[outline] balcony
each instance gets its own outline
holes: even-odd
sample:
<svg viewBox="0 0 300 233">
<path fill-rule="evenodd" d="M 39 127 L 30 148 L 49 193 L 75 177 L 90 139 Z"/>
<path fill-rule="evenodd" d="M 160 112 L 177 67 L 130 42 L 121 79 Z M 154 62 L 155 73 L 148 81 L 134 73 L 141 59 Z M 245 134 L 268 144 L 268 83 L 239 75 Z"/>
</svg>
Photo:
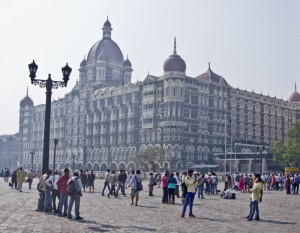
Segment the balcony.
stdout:
<svg viewBox="0 0 300 233">
<path fill-rule="evenodd" d="M 187 123 L 182 121 L 161 121 L 163 122 L 159 122 L 158 125 L 159 127 L 163 127 L 176 126 L 183 127 L 187 127 Z"/>
</svg>

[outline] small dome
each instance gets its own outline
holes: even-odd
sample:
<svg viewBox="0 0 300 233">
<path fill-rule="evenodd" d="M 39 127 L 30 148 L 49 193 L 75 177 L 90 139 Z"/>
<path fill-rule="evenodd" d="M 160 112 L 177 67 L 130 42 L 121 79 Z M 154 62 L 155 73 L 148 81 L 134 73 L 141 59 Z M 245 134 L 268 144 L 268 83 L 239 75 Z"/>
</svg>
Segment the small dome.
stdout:
<svg viewBox="0 0 300 233">
<path fill-rule="evenodd" d="M 20 102 L 20 108 L 25 108 L 27 106 L 30 108 L 34 107 L 34 103 L 30 97 L 28 95 L 28 87 L 27 89 L 27 94 Z"/>
<path fill-rule="evenodd" d="M 123 63 L 123 66 L 125 67 L 128 66 L 126 67 L 131 67 L 132 65 L 129 59 L 128 60 L 128 55 L 127 58 Z"/>
<path fill-rule="evenodd" d="M 300 103 L 300 95 L 298 91 L 297 93 L 296 83 L 295 86 L 295 91 L 289 96 L 289 100 L 288 101 L 292 103 Z"/>
<path fill-rule="evenodd" d="M 169 72 L 174 71 L 183 72 L 183 74 L 186 70 L 186 64 L 184 60 L 178 55 L 177 56 L 176 47 L 176 37 L 174 40 L 174 50 L 173 54 L 168 57 L 165 61 L 163 66 L 164 72 Z"/>
<path fill-rule="evenodd" d="M 86 66 L 87 59 L 86 61 L 85 57 L 80 64 L 80 67 Z"/>
<path fill-rule="evenodd" d="M 103 26 L 106 27 L 111 27 L 111 24 L 109 20 L 108 21 L 108 17 L 107 19 Z"/>
</svg>

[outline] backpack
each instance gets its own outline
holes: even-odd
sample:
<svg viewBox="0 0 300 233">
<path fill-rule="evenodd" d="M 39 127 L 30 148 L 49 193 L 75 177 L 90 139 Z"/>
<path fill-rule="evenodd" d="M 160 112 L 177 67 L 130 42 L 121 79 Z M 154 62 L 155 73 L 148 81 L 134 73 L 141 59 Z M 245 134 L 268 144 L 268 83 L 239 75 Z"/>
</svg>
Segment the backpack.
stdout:
<svg viewBox="0 0 300 233">
<path fill-rule="evenodd" d="M 73 196 L 77 194 L 78 194 L 78 193 L 75 180 L 71 179 L 68 184 L 67 187 L 67 192 L 69 196 Z"/>
<path fill-rule="evenodd" d="M 137 187 L 136 188 L 138 191 L 142 191 L 143 190 L 143 186 L 141 182 L 138 181 L 137 176 L 135 176 Z"/>
</svg>

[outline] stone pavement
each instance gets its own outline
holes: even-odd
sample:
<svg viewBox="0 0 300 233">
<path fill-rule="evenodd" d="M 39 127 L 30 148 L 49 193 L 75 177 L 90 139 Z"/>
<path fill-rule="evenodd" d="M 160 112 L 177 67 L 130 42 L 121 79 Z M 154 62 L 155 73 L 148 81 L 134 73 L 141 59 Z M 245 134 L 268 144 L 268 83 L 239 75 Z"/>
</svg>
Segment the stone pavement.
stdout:
<svg viewBox="0 0 300 233">
<path fill-rule="evenodd" d="M 94 193 L 84 193 L 81 202 L 81 216 L 85 219 L 78 221 L 58 217 L 53 214 L 47 214 L 35 211 L 37 204 L 38 192 L 36 189 L 28 190 L 28 184 L 24 184 L 24 192 L 21 193 L 11 188 L 0 178 L 0 188 L 1 192 L 0 201 L 0 233 L 12 232 L 16 233 L 43 232 L 82 232 L 164 232 L 168 233 L 183 232 L 262 232 L 266 233 L 271 232 L 300 232 L 300 195 L 287 195 L 281 191 L 265 191 L 263 201 L 260 205 L 261 221 L 248 222 L 243 218 L 249 212 L 249 194 L 242 194 L 237 192 L 237 200 L 226 200 L 222 199 L 218 196 L 206 196 L 204 200 L 195 199 L 194 213 L 197 217 L 193 219 L 187 218 L 181 219 L 180 215 L 182 208 L 181 201 L 177 199 L 175 205 L 161 204 L 162 189 L 154 188 L 154 197 L 148 197 L 146 191 L 142 191 L 138 207 L 130 206 L 130 200 L 129 196 L 123 197 L 117 199 L 100 196 L 103 185 L 103 181 L 97 180 L 95 184 L 96 189 Z M 32 187 L 36 187 L 37 181 L 36 179 Z M 146 182 L 143 187 L 146 188 Z M 129 195 L 129 188 L 127 192 Z"/>
</svg>

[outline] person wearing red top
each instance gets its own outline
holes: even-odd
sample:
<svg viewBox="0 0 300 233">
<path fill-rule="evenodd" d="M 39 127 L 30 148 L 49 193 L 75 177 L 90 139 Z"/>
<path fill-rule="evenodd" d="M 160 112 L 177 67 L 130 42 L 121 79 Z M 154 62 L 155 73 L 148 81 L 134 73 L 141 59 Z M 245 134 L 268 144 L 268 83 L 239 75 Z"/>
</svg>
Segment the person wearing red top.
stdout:
<svg viewBox="0 0 300 233">
<path fill-rule="evenodd" d="M 243 175 L 242 175 L 239 180 L 239 186 L 238 184 L 239 191 L 244 192 L 244 179 Z"/>
<path fill-rule="evenodd" d="M 57 185 L 59 189 L 60 194 L 60 198 L 58 212 L 58 216 L 62 217 L 63 216 L 67 216 L 68 202 L 67 184 L 69 179 L 69 170 L 70 169 L 66 168 L 64 170 L 64 175 L 59 178 L 57 182 Z M 62 208 L 64 205 L 64 213 L 62 216 Z"/>
<path fill-rule="evenodd" d="M 276 179 L 275 174 L 272 174 L 272 180 L 271 178 L 272 186 L 272 190 L 275 190 L 276 183 Z"/>
<path fill-rule="evenodd" d="M 168 202 L 168 188 L 167 181 L 169 177 L 169 171 L 166 171 L 164 177 L 163 175 L 161 186 L 162 184 L 163 191 L 163 195 L 162 202 L 163 204 L 167 204 Z"/>
</svg>

